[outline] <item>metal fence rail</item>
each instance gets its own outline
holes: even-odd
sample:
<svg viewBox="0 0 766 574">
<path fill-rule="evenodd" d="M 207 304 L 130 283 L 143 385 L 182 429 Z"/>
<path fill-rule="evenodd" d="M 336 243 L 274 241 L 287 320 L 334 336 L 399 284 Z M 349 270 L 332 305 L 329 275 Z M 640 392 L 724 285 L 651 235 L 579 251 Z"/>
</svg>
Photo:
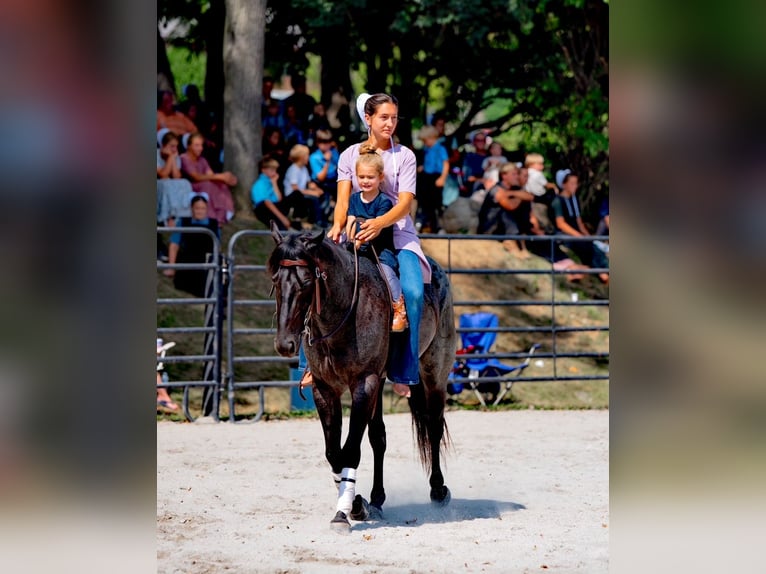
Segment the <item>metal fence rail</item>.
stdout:
<svg viewBox="0 0 766 574">
<path fill-rule="evenodd" d="M 282 368 L 295 366 L 298 358 L 285 358 L 272 353 L 249 355 L 237 350 L 236 343 L 240 338 L 273 336 L 276 332 L 274 327 L 236 324 L 237 311 L 244 309 L 275 310 L 274 299 L 267 296 L 236 296 L 237 280 L 245 274 L 265 274 L 267 265 L 252 262 L 247 254 L 240 253 L 248 240 L 271 236 L 267 230 L 245 230 L 235 233 L 229 240 L 225 254 L 221 254 L 220 243 L 214 237 L 214 254 L 210 263 L 169 265 L 158 263 L 158 270 L 169 268 L 209 269 L 212 281 L 206 298 L 191 298 L 183 295 L 177 298 L 158 298 L 157 305 L 204 305 L 211 311 L 209 320 L 203 325 L 161 327 L 157 329 L 158 336 L 170 334 L 201 334 L 209 338 L 202 354 L 168 355 L 161 360 L 166 363 L 201 362 L 206 366 L 205 375 L 200 381 L 171 381 L 161 386 L 184 387 L 184 408 L 188 418 L 188 388 L 203 387 L 206 391 L 206 414 L 218 417 L 220 392 L 227 392 L 230 422 L 236 419 L 236 392 L 248 389 L 257 389 L 259 393 L 259 411 L 252 420 L 257 422 L 264 413 L 264 388 L 269 387 L 290 387 L 298 385 L 295 380 L 259 380 L 238 374 L 237 366 L 256 365 Z M 608 269 L 556 270 L 551 263 L 545 268 L 498 269 L 494 268 L 461 268 L 451 263 L 455 241 L 464 247 L 472 241 L 522 239 L 531 242 L 548 242 L 552 259 L 556 243 L 563 239 L 559 236 L 537 236 L 437 235 L 423 234 L 422 239 L 447 241 L 447 263 L 444 267 L 449 276 L 528 276 L 549 277 L 552 295 L 547 300 L 502 299 L 454 300 L 457 316 L 459 308 L 488 310 L 512 307 L 549 309 L 550 319 L 545 324 L 522 326 L 501 326 L 484 330 L 498 333 L 524 335 L 543 342 L 545 348 L 535 354 L 535 360 L 550 359 L 554 368 L 550 375 L 517 377 L 514 382 L 608 380 L 609 373 L 573 375 L 559 372 L 558 363 L 561 359 L 590 359 L 608 365 L 609 352 L 587 351 L 566 349 L 562 337 L 578 333 L 600 333 L 609 331 L 609 323 L 569 325 L 557 323 L 556 309 L 563 307 L 609 307 L 609 299 L 560 300 L 556 298 L 555 280 L 572 273 L 594 274 L 608 273 Z M 471 356 L 476 358 L 519 359 L 527 355 L 520 352 L 491 352 Z M 201 228 L 161 228 L 160 233 L 213 233 Z M 566 241 L 608 241 L 608 237 L 592 236 L 581 238 L 566 237 Z M 503 382 L 503 377 L 472 378 L 476 382 Z M 457 328 L 458 333 L 483 330 Z"/>
<path fill-rule="evenodd" d="M 157 357 L 157 362 L 172 364 L 183 363 L 202 363 L 202 374 L 199 380 L 162 382 L 161 387 L 180 387 L 184 389 L 182 407 L 184 414 L 188 420 L 195 420 L 190 408 L 190 388 L 203 388 L 202 414 L 218 420 L 221 388 L 221 342 L 223 338 L 222 295 L 222 283 L 225 266 L 221 256 L 220 240 L 210 229 L 202 227 L 157 227 L 158 234 L 201 234 L 209 237 L 214 248 L 208 262 L 194 263 L 157 263 L 157 268 L 160 272 L 166 269 L 207 271 L 204 298 L 183 296 L 170 298 L 157 298 L 157 306 L 181 306 L 204 305 L 204 324 L 191 326 L 157 327 L 157 336 L 171 334 L 204 334 L 201 354 L 166 355 L 162 357 Z"/>
</svg>

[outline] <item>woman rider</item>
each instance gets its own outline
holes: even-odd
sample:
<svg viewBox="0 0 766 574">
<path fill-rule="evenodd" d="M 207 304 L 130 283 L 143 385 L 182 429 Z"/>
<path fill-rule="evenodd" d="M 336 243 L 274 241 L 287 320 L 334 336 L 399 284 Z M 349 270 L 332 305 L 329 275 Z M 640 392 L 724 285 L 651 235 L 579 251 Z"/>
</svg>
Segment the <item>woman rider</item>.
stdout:
<svg viewBox="0 0 766 574">
<path fill-rule="evenodd" d="M 394 391 L 404 396 L 409 396 L 409 386 L 419 383 L 419 328 L 424 302 L 424 283 L 431 284 L 431 271 L 421 247 L 419 238 L 410 215 L 411 205 L 416 193 L 417 163 L 414 153 L 408 148 L 394 142 L 393 137 L 398 121 L 398 101 L 388 94 L 379 93 L 373 95 L 361 94 L 357 100 L 357 109 L 368 131 L 368 139 L 364 142 L 350 146 L 339 156 L 337 197 L 332 228 L 328 231 L 328 237 L 338 244 L 345 229 L 350 194 L 359 191 L 354 168 L 362 143 L 373 145 L 384 161 L 385 178 L 379 189 L 392 200 L 394 207 L 385 214 L 362 223 L 355 238 L 364 242 L 372 240 L 386 227 L 393 226 L 394 243 L 400 271 L 400 276 L 409 322 L 408 340 L 394 346 L 389 364 L 388 376 L 394 383 Z M 311 383 L 310 373 L 306 373 L 302 385 Z"/>
</svg>

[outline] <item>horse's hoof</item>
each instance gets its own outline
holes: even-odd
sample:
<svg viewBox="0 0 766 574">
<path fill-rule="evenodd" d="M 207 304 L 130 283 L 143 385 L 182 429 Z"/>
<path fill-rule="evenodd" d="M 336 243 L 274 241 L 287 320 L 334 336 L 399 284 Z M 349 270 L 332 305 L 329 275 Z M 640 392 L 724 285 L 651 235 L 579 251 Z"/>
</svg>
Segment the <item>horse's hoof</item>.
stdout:
<svg viewBox="0 0 766 574">
<path fill-rule="evenodd" d="M 431 490 L 430 496 L 432 503 L 441 506 L 445 506 L 449 503 L 451 499 L 451 495 L 450 491 L 445 485 L 437 489 L 435 488 Z"/>
<path fill-rule="evenodd" d="M 364 521 L 368 519 L 370 512 L 368 503 L 361 495 L 357 494 L 354 499 L 349 517 L 353 520 L 358 521 Z"/>
<path fill-rule="evenodd" d="M 337 511 L 335 517 L 331 521 L 330 525 L 332 530 L 336 532 L 346 534 L 350 533 L 350 524 L 347 518 L 346 514 L 341 511 Z"/>
<path fill-rule="evenodd" d="M 369 520 L 383 520 L 383 515 L 382 508 L 371 504 L 369 506 Z"/>
</svg>

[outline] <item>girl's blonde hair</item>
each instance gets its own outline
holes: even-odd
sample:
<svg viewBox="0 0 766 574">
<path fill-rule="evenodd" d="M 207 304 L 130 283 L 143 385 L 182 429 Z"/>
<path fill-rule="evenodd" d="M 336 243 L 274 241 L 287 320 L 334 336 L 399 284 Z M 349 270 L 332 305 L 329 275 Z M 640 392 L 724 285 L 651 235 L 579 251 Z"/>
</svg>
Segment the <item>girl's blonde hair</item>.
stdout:
<svg viewBox="0 0 766 574">
<path fill-rule="evenodd" d="M 357 170 L 362 165 L 374 167 L 379 175 L 384 173 L 384 165 L 383 158 L 378 154 L 377 154 L 375 146 L 368 143 L 364 143 L 360 145 L 359 152 L 359 157 L 358 157 L 355 165 Z"/>
</svg>

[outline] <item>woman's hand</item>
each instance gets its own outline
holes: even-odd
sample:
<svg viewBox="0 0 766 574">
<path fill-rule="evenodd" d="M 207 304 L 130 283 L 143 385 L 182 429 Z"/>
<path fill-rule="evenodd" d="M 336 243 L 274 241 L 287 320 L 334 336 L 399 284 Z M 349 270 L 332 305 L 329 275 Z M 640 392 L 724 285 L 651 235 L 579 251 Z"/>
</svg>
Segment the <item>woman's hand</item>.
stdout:
<svg viewBox="0 0 766 574">
<path fill-rule="evenodd" d="M 342 226 L 339 223 L 335 222 L 327 233 L 327 237 L 331 239 L 336 244 L 340 243 L 343 232 Z"/>
<path fill-rule="evenodd" d="M 367 242 L 373 240 L 380 234 L 384 227 L 378 217 L 373 219 L 369 219 L 360 224 L 361 229 L 356 236 L 356 239 L 362 242 Z"/>
</svg>

